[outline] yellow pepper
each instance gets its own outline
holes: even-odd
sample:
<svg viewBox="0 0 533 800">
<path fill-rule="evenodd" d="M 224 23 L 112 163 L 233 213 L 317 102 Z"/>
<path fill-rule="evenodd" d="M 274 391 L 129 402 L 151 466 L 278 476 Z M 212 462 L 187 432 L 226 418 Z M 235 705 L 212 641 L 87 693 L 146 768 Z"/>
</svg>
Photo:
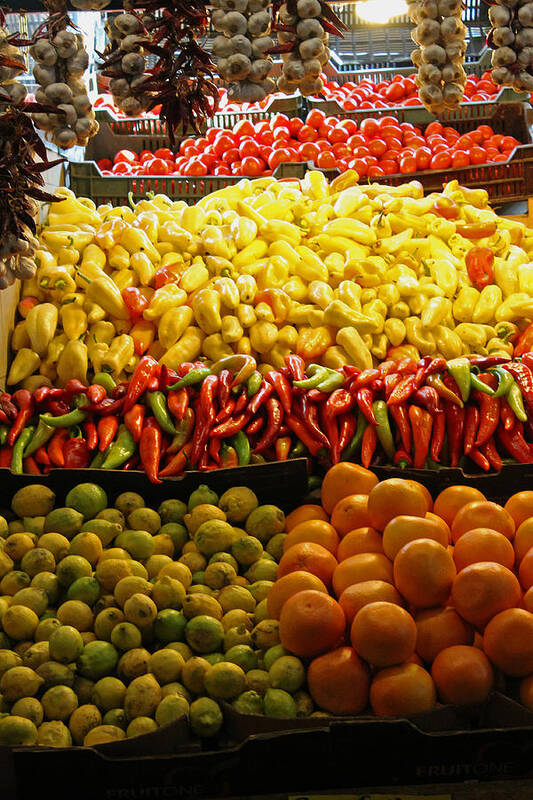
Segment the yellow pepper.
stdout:
<svg viewBox="0 0 533 800">
<path fill-rule="evenodd" d="M 134 350 L 137 355 L 142 355 L 146 353 L 154 341 L 156 332 L 156 328 L 154 323 L 141 319 L 136 322 L 129 332 L 134 342 Z"/>
<path fill-rule="evenodd" d="M 375 334 L 372 338 L 372 345 L 370 349 L 371 354 L 380 361 L 385 360 L 387 352 L 389 345 L 389 341 L 387 337 L 384 333 L 379 334 Z"/>
<path fill-rule="evenodd" d="M 132 268 L 138 277 L 139 281 L 142 286 L 149 286 L 153 281 L 156 269 L 153 262 L 144 252 L 139 252 L 131 255 L 130 263 Z"/>
<path fill-rule="evenodd" d="M 255 263 L 266 256 L 269 250 L 267 242 L 262 239 L 256 239 L 245 247 L 233 257 L 232 262 L 235 269 L 239 271 Z"/>
<path fill-rule="evenodd" d="M 334 344 L 334 341 L 331 328 L 324 326 L 316 327 L 304 327 L 300 328 L 296 351 L 306 362 L 313 361 L 321 358 L 328 348 Z"/>
<path fill-rule="evenodd" d="M 110 345 L 116 335 L 116 330 L 114 325 L 109 321 L 99 321 L 92 325 L 89 330 L 89 339 L 95 342 L 106 343 L 104 344 Z"/>
<path fill-rule="evenodd" d="M 254 309 L 252 305 L 246 304 L 240 304 L 237 309 L 237 317 L 240 323 L 244 328 L 248 328 L 257 322 L 257 316 Z"/>
<path fill-rule="evenodd" d="M 308 289 L 307 296 L 310 303 L 314 303 L 324 310 L 334 299 L 334 292 L 327 282 L 320 281 L 313 281 L 309 284 Z"/>
<path fill-rule="evenodd" d="M 29 348 L 20 348 L 17 352 L 11 364 L 7 379 L 7 385 L 16 385 L 30 376 L 40 367 L 41 360 L 38 354 Z"/>
<path fill-rule="evenodd" d="M 203 341 L 202 348 L 204 354 L 210 361 L 214 362 L 233 354 L 231 346 L 224 341 L 220 333 L 216 333 L 205 337 Z"/>
<path fill-rule="evenodd" d="M 279 330 L 278 339 L 278 343 L 282 346 L 291 348 L 294 351 L 297 345 L 298 339 L 298 331 L 294 326 L 290 325 L 285 325 Z"/>
<path fill-rule="evenodd" d="M 240 300 L 239 290 L 236 283 L 232 278 L 226 277 L 220 277 L 213 280 L 211 284 L 212 288 L 220 295 L 220 300 L 225 307 L 230 310 L 234 310 L 238 307 Z M 253 277 L 249 276 L 253 282 Z"/>
<path fill-rule="evenodd" d="M 178 342 L 168 349 L 160 359 L 160 363 L 164 364 L 172 369 L 176 369 L 185 361 L 195 361 L 202 352 L 202 345 L 205 335 L 197 326 L 188 326 L 178 341 Z"/>
<path fill-rule="evenodd" d="M 39 267 L 36 275 L 40 288 L 49 291 L 56 291 L 62 294 L 76 291 L 76 282 L 73 276 L 73 272 L 72 268 L 65 265 L 61 266 L 53 265 Z"/>
<path fill-rule="evenodd" d="M 235 352 L 239 354 L 252 355 L 252 350 L 251 343 L 249 337 L 243 336 L 237 343 L 235 347 Z"/>
<path fill-rule="evenodd" d="M 95 244 L 90 244 L 83 250 L 81 266 L 82 266 L 82 272 L 87 270 L 87 264 L 95 265 L 104 271 L 107 259 L 104 250 Z"/>
<path fill-rule="evenodd" d="M 128 225 L 132 223 L 134 218 L 134 212 L 130 207 L 126 206 L 118 206 L 111 209 L 112 210 L 106 213 L 104 221 L 105 222 L 112 219 L 118 219 L 128 224 Z"/>
<path fill-rule="evenodd" d="M 257 352 L 262 354 L 267 352 L 273 347 L 277 340 L 278 336 L 278 328 L 274 323 L 264 320 L 260 320 L 250 327 L 249 334 L 252 347 Z"/>
<path fill-rule="evenodd" d="M 209 273 L 205 265 L 198 263 L 194 263 L 184 271 L 180 279 L 180 287 L 187 293 L 191 293 L 200 289 L 208 283 L 209 279 Z"/>
<path fill-rule="evenodd" d="M 159 229 L 159 215 L 152 211 L 142 211 L 137 214 L 133 222 L 133 226 L 142 230 L 146 233 L 150 241 L 154 244 L 157 242 Z"/>
<path fill-rule="evenodd" d="M 78 339 L 87 331 L 88 322 L 87 315 L 81 307 L 69 303 L 61 307 L 60 312 L 60 318 L 63 329 L 69 340 Z"/>
<path fill-rule="evenodd" d="M 313 328 L 322 327 L 325 323 L 325 313 L 317 306 L 313 306 L 309 311 L 307 315 L 307 324 Z"/>
<path fill-rule="evenodd" d="M 440 289 L 442 289 L 445 295 L 450 298 L 454 297 L 457 287 L 458 280 L 457 269 L 454 264 L 444 259 L 440 259 L 433 261 L 430 265 L 430 273 L 433 280 Z"/>
<path fill-rule="evenodd" d="M 26 320 L 23 320 L 16 324 L 12 332 L 10 344 L 12 350 L 16 351 L 25 348 L 29 348 L 31 343 L 29 335 L 26 326 Z"/>
<path fill-rule="evenodd" d="M 357 219 L 345 218 L 339 218 L 331 221 L 323 228 L 323 233 L 328 236 L 335 236 L 345 237 L 361 245 L 370 246 L 376 244 L 377 240 L 376 232 L 370 226 L 363 223 Z"/>
<path fill-rule="evenodd" d="M 202 330 L 208 335 L 214 334 L 220 330 L 222 322 L 220 313 L 221 303 L 220 295 L 217 291 L 207 288 L 198 292 L 194 297 L 192 304 L 192 309 L 197 323 Z"/>
<path fill-rule="evenodd" d="M 292 306 L 292 300 L 283 289 L 275 288 L 267 288 L 255 299 L 259 301 L 255 307 L 255 311 L 258 318 L 269 319 L 279 325 L 285 322 L 288 316 Z M 266 305 L 271 313 L 260 312 L 260 306 Z"/>
<path fill-rule="evenodd" d="M 183 211 L 181 218 L 181 226 L 187 231 L 192 234 L 196 234 L 206 226 L 206 212 L 197 204 L 193 206 L 187 206 Z"/>
<path fill-rule="evenodd" d="M 64 386 L 69 380 L 76 379 L 85 384 L 87 383 L 88 355 L 88 351 L 86 345 L 79 340 L 71 340 L 66 344 L 59 357 L 57 364 L 57 375 L 61 386 Z"/>
<path fill-rule="evenodd" d="M 338 328 L 349 327 L 354 327 L 361 334 L 377 332 L 380 323 L 370 314 L 362 313 L 351 308 L 340 300 L 333 300 L 327 307 L 324 312 L 324 324 Z"/>
<path fill-rule="evenodd" d="M 72 247 L 62 247 L 57 253 L 57 261 L 58 265 L 65 266 L 73 266 L 77 264 L 79 259 L 80 255 L 79 251 Z"/>
<path fill-rule="evenodd" d="M 305 194 L 313 199 L 318 200 L 329 198 L 330 187 L 324 174 L 314 170 L 309 170 L 306 174 L 303 180 L 300 181 L 301 191 Z"/>
<path fill-rule="evenodd" d="M 510 342 L 506 342 L 497 336 L 495 336 L 488 340 L 486 344 L 487 354 L 490 355 L 507 355 L 512 357 L 514 349 L 514 345 Z"/>
<path fill-rule="evenodd" d="M 145 231 L 129 227 L 122 234 L 118 243 L 122 246 L 132 255 L 138 252 L 144 252 L 155 264 L 159 264 L 161 257 L 159 252 L 153 245 Z"/>
<path fill-rule="evenodd" d="M 191 324 L 193 320 L 193 311 L 191 306 L 183 306 L 171 308 L 162 315 L 159 321 L 158 328 L 158 337 L 165 351 L 171 348 L 181 338 L 185 331 Z"/>
<path fill-rule="evenodd" d="M 484 346 L 488 338 L 487 331 L 488 326 L 479 324 L 469 323 L 460 323 L 455 329 L 455 333 L 461 338 L 462 342 L 470 347 L 480 347 Z"/>
<path fill-rule="evenodd" d="M 103 368 L 108 370 L 117 376 L 125 367 L 134 354 L 134 348 L 135 344 L 133 338 L 127 334 L 121 334 L 114 339 L 111 343 L 108 351 L 102 360 L 102 364 Z"/>
<path fill-rule="evenodd" d="M 525 264 L 518 267 L 519 291 L 533 296 L 533 264 Z"/>
<path fill-rule="evenodd" d="M 336 335 L 336 344 L 341 347 L 348 355 L 350 359 L 350 363 L 362 370 L 371 368 L 373 364 L 372 356 L 369 348 L 359 333 L 356 328 L 350 326 L 339 329 Z"/>
<path fill-rule="evenodd" d="M 287 262 L 283 257 L 277 256 L 271 256 L 263 267 L 257 273 L 256 278 L 257 284 L 260 289 L 277 288 L 282 288 L 289 279 L 289 266 Z"/>
<path fill-rule="evenodd" d="M 389 308 L 389 316 L 398 319 L 403 320 L 410 315 L 410 309 L 408 304 L 403 301 L 399 301 Z"/>
<path fill-rule="evenodd" d="M 403 342 L 406 336 L 406 331 L 405 326 L 402 320 L 395 318 L 390 318 L 385 320 L 383 331 L 392 346 L 398 346 Z"/>
<path fill-rule="evenodd" d="M 231 230 L 237 250 L 242 250 L 253 242 L 256 238 L 258 230 L 256 223 L 252 220 L 248 218 L 236 215 L 230 225 Z"/>
<path fill-rule="evenodd" d="M 472 322 L 477 323 L 489 323 L 493 320 L 497 309 L 503 301 L 501 289 L 496 285 L 488 285 L 482 289 L 477 303 L 472 316 Z"/>
<path fill-rule="evenodd" d="M 496 321 L 512 321 L 524 319 L 529 320 L 533 320 L 533 298 L 527 294 L 517 292 L 507 297 L 496 311 L 495 316 Z"/>
<path fill-rule="evenodd" d="M 293 301 L 297 303 L 303 302 L 307 296 L 307 286 L 299 276 L 292 276 L 284 285 L 284 290 Z"/>
<path fill-rule="evenodd" d="M 92 324 L 106 318 L 106 311 L 102 307 L 95 303 L 87 299 L 86 299 L 83 305 L 83 307 L 86 312 L 88 316 L 88 323 Z"/>
<path fill-rule="evenodd" d="M 174 246 L 169 242 L 158 242 L 154 245 L 162 257 L 169 253 L 174 251 Z"/>
<path fill-rule="evenodd" d="M 97 230 L 95 236 L 95 241 L 98 246 L 104 250 L 111 250 L 118 241 L 123 233 L 128 227 L 127 223 L 122 219 L 116 217 L 112 217 L 101 224 L 101 225 Z"/>
<path fill-rule="evenodd" d="M 343 367 L 351 363 L 348 353 L 342 347 L 335 345 L 328 348 L 321 359 L 323 365 L 331 369 L 335 369 L 339 370 Z"/>
<path fill-rule="evenodd" d="M 232 255 L 231 249 L 225 239 L 222 229 L 213 225 L 210 225 L 202 230 L 201 236 L 203 245 L 207 253 L 212 256 L 224 258 L 230 260 Z"/>
<path fill-rule="evenodd" d="M 223 341 L 228 344 L 232 344 L 238 342 L 244 336 L 244 331 L 237 317 L 230 315 L 226 315 L 222 318 L 221 333 Z"/>
<path fill-rule="evenodd" d="M 38 282 L 37 273 L 32 278 L 22 281 L 21 298 L 32 297 L 40 301 L 44 301 L 46 295 L 45 291 L 40 288 Z"/>
<path fill-rule="evenodd" d="M 445 359 L 450 360 L 459 357 L 462 353 L 462 341 L 460 337 L 455 331 L 443 325 L 438 325 L 431 331 L 434 335 L 438 351 Z"/>
<path fill-rule="evenodd" d="M 436 345 L 435 338 L 432 332 L 422 326 L 421 320 L 417 317 L 409 317 L 404 320 L 406 331 L 406 337 L 409 344 L 416 346 L 419 351 L 422 355 L 433 355 L 436 351 Z"/>
<path fill-rule="evenodd" d="M 95 374 L 103 370 L 103 361 L 109 351 L 109 345 L 105 342 L 99 342 L 95 340 L 89 339 L 87 341 L 87 351 L 88 359 L 92 369 Z"/>
<path fill-rule="evenodd" d="M 123 270 L 118 270 L 112 273 L 110 277 L 113 282 L 118 288 L 120 292 L 127 288 L 138 285 L 138 278 L 135 272 L 131 269 L 121 269 Z"/>
<path fill-rule="evenodd" d="M 422 326 L 430 329 L 442 323 L 445 318 L 452 310 L 452 305 L 450 300 L 442 297 L 433 297 L 428 300 L 423 309 L 421 320 Z"/>
<path fill-rule="evenodd" d="M 264 359 L 276 369 L 280 369 L 285 367 L 285 359 L 292 351 L 290 348 L 277 342 L 268 353 L 264 354 Z"/>
<path fill-rule="evenodd" d="M 377 288 L 377 298 L 384 303 L 387 308 L 389 308 L 401 300 L 399 291 L 395 285 L 391 283 L 386 283 Z"/>
<path fill-rule="evenodd" d="M 52 340 L 56 331 L 58 319 L 58 310 L 56 306 L 51 303 L 42 303 L 33 307 L 28 314 L 26 318 L 26 330 L 31 343 L 32 349 L 41 357 L 45 355 L 49 344 Z"/>
<path fill-rule="evenodd" d="M 473 317 L 474 310 L 480 298 L 480 292 L 473 287 L 463 287 L 459 292 L 456 299 L 453 304 L 453 317 L 460 322 L 471 322 Z"/>
<path fill-rule="evenodd" d="M 110 267 L 118 270 L 127 269 L 130 265 L 130 254 L 125 248 L 118 244 L 116 244 L 110 249 L 108 256 L 108 262 Z"/>
<path fill-rule="evenodd" d="M 94 233 L 80 229 L 66 230 L 61 229 L 55 230 L 48 228 L 43 228 L 41 234 L 41 238 L 51 250 L 57 253 L 65 248 L 73 248 L 79 252 L 92 242 L 94 238 Z"/>
<path fill-rule="evenodd" d="M 115 284 L 108 276 L 104 274 L 100 277 L 90 279 L 81 272 L 77 275 L 88 284 L 86 291 L 89 299 L 99 305 L 110 315 L 119 319 L 129 320 L 130 316 L 119 289 Z"/>
<path fill-rule="evenodd" d="M 286 241 L 295 248 L 301 242 L 301 232 L 299 228 L 292 223 L 281 220 L 269 220 L 260 225 L 259 230 L 261 236 L 266 242 Z"/>
<path fill-rule="evenodd" d="M 235 279 L 235 284 L 239 293 L 240 302 L 245 303 L 253 303 L 258 290 L 257 284 L 255 278 L 250 275 L 240 275 Z"/>
<path fill-rule="evenodd" d="M 144 319 L 151 321 L 159 319 L 169 310 L 185 304 L 187 300 L 187 295 L 186 291 L 175 284 L 166 284 L 155 291 L 148 307 L 143 313 Z"/>
<path fill-rule="evenodd" d="M 349 217 L 367 203 L 367 199 L 358 186 L 351 186 L 341 191 L 338 196 L 333 206 L 333 209 L 336 217 Z"/>
<path fill-rule="evenodd" d="M 328 270 L 326 266 L 318 256 L 308 247 L 304 245 L 295 247 L 295 253 L 297 260 L 292 266 L 291 271 L 296 275 L 308 282 L 317 281 L 328 282 Z"/>
</svg>

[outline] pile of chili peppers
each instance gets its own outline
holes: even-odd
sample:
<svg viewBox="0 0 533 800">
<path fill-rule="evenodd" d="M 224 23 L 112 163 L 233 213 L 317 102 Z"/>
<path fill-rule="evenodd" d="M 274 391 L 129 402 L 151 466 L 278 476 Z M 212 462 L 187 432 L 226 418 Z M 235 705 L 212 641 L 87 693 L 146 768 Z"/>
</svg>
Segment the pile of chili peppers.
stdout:
<svg viewBox="0 0 533 800">
<path fill-rule="evenodd" d="M 471 355 L 449 361 L 428 357 L 415 361 L 408 357 L 362 371 L 348 366 L 339 371 L 305 363 L 298 355 L 288 355 L 283 368 L 261 375 L 252 356 L 240 355 L 227 356 L 208 368 L 201 362 L 186 362 L 176 371 L 160 365 L 149 355 L 142 357 L 129 382 L 116 384 L 108 373 L 98 373 L 90 387 L 71 379 L 63 389 L 45 387 L 0 394 L 0 465 L 18 473 L 43 474 L 56 467 L 144 470 L 152 482 L 179 475 L 188 469 L 206 470 L 307 456 L 325 466 L 343 460 L 360 461 L 365 467 L 381 463 L 413 468 L 467 467 L 469 459 L 483 471 L 500 470 L 505 459 L 525 464 L 533 462 L 533 352 L 526 352 L 518 359 Z"/>
</svg>

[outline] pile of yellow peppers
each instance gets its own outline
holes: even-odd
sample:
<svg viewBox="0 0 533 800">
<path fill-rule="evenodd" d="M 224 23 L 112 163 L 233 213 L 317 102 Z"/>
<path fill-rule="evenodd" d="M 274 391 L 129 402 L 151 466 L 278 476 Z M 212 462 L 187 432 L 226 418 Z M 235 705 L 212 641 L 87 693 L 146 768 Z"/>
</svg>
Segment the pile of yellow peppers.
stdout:
<svg viewBox="0 0 533 800">
<path fill-rule="evenodd" d="M 357 183 L 357 174 L 351 170 L 329 183 L 321 173 L 312 171 L 301 181 L 278 182 L 272 178 L 247 179 L 205 197 L 194 206 L 157 195 L 127 207 L 97 206 L 88 198 L 77 199 L 67 188 L 58 190 L 65 199 L 50 206 L 48 217 L 40 232 L 37 275 L 23 282 L 17 323 L 10 341 L 14 355 L 7 383 L 31 388 L 41 382 L 62 385 L 71 378 L 86 380 L 88 373 L 109 372 L 118 380 L 126 379 L 146 351 L 171 369 L 200 357 L 212 362 L 232 353 L 253 354 L 263 371 L 282 366 L 287 353 L 296 352 L 306 360 L 336 369 L 348 363 L 365 369 L 386 358 L 391 347 L 414 345 L 420 354 L 453 358 L 469 352 L 487 354 L 513 353 L 509 338 L 533 319 L 533 231 L 521 223 L 498 217 L 489 205 L 486 191 L 465 189 L 453 181 L 441 193 L 424 196 L 422 186 L 415 181 L 396 187 Z M 466 252 L 482 245 L 494 253 L 493 282 L 479 290 L 472 285 L 465 264 Z M 131 315 L 123 293 L 135 286 L 145 306 L 141 315 Z M 460 208 L 460 217 L 454 220 L 435 212 L 436 206 Z M 476 235 L 462 236 L 467 227 Z"/>
</svg>

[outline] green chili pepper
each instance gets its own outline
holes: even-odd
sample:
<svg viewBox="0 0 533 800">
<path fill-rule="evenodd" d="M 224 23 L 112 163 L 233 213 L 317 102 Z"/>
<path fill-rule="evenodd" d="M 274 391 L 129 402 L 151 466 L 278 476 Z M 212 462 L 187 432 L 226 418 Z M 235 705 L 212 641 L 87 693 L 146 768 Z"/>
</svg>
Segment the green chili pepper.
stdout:
<svg viewBox="0 0 533 800">
<path fill-rule="evenodd" d="M 24 458 L 33 455 L 40 447 L 45 445 L 49 441 L 56 431 L 54 427 L 48 424 L 41 419 L 40 418 L 37 428 L 36 428 L 31 440 L 24 450 Z"/>
<path fill-rule="evenodd" d="M 306 373 L 310 376 L 302 381 L 293 381 L 293 386 L 306 390 L 309 389 L 317 388 L 320 383 L 328 377 L 329 370 L 321 365 L 312 364 L 307 367 Z"/>
<path fill-rule="evenodd" d="M 188 408 L 183 419 L 178 422 L 177 427 L 177 432 L 166 452 L 170 455 L 176 453 L 188 442 L 192 435 L 194 430 L 195 416 L 194 411 L 190 408 Z"/>
<path fill-rule="evenodd" d="M 262 454 L 256 453 L 258 454 L 252 454 L 250 460 L 250 464 L 261 464 L 266 463 L 266 460 Z"/>
<path fill-rule="evenodd" d="M 23 454 L 26 446 L 32 438 L 34 430 L 34 426 L 28 426 L 22 431 L 16 441 L 12 452 L 11 471 L 16 474 L 23 474 Z"/>
<path fill-rule="evenodd" d="M 506 370 L 499 367 L 494 368 L 487 371 L 496 376 L 498 380 L 498 386 L 494 393 L 494 397 L 501 397 L 506 395 L 514 382 L 513 376 Z"/>
<path fill-rule="evenodd" d="M 477 368 L 473 367 L 471 374 L 471 388 L 482 392 L 491 396 L 494 396 L 495 392 L 494 390 L 480 379 L 476 370 Z"/>
<path fill-rule="evenodd" d="M 0 446 L 4 446 L 6 444 L 7 438 L 9 431 L 9 427 L 5 425 L 0 425 Z"/>
<path fill-rule="evenodd" d="M 250 375 L 247 381 L 247 389 L 248 397 L 250 398 L 256 394 L 259 390 L 263 381 L 263 378 L 260 372 L 256 370 Z"/>
<path fill-rule="evenodd" d="M 136 449 L 136 445 L 132 435 L 125 425 L 120 425 L 117 438 L 111 445 L 102 466 L 103 469 L 117 469 L 132 457 Z"/>
<path fill-rule="evenodd" d="M 360 409 L 358 412 L 357 428 L 352 439 L 344 449 L 341 456 L 341 461 L 350 461 L 356 454 L 359 450 L 362 442 L 363 435 L 368 423 Z"/>
<path fill-rule="evenodd" d="M 317 475 L 312 475 L 308 477 L 308 482 L 307 487 L 309 493 L 321 487 L 322 483 L 322 478 Z"/>
<path fill-rule="evenodd" d="M 95 469 L 101 469 L 104 462 L 110 449 L 111 445 L 103 452 L 98 451 L 90 463 L 88 468 Z"/>
<path fill-rule="evenodd" d="M 194 385 L 203 381 L 208 375 L 212 374 L 211 368 L 205 367 L 200 367 L 193 369 L 183 377 L 175 384 L 167 386 L 167 390 L 178 390 L 185 387 Z"/>
<path fill-rule="evenodd" d="M 508 403 L 516 417 L 521 422 L 525 422 L 529 419 L 525 410 L 521 389 L 513 379 L 512 383 L 507 393 L 506 398 Z"/>
<path fill-rule="evenodd" d="M 378 424 L 376 430 L 378 438 L 389 459 L 393 459 L 396 451 L 394 440 L 390 426 L 386 402 L 382 400 L 373 401 L 372 407 Z"/>
<path fill-rule="evenodd" d="M 471 366 L 469 360 L 465 357 L 460 357 L 447 362 L 447 371 L 454 379 L 459 389 L 463 402 L 467 401 L 469 397 L 471 389 Z"/>
<path fill-rule="evenodd" d="M 426 460 L 426 464 L 427 468 L 432 470 L 436 470 L 440 469 L 442 465 L 440 463 L 436 462 L 428 456 Z"/>
<path fill-rule="evenodd" d="M 110 373 L 105 372 L 101 372 L 94 375 L 93 384 L 97 384 L 102 386 L 106 391 L 109 396 L 115 387 L 116 387 L 116 383 Z"/>
<path fill-rule="evenodd" d="M 232 442 L 234 448 L 237 453 L 239 464 L 239 466 L 245 466 L 250 463 L 251 453 L 250 443 L 246 434 L 241 430 L 233 437 Z"/>
<path fill-rule="evenodd" d="M 329 369 L 327 371 L 327 376 L 315 387 L 322 392 L 329 393 L 343 386 L 345 380 L 343 375 L 335 370 Z"/>
<path fill-rule="evenodd" d="M 303 456 L 307 453 L 307 449 L 301 440 L 298 439 L 289 454 L 289 458 L 298 458 Z"/>
<path fill-rule="evenodd" d="M 162 430 L 171 435 L 175 435 L 177 432 L 167 407 L 166 397 L 163 392 L 159 391 L 146 393 L 149 406 L 153 412 L 154 415 Z"/>
<path fill-rule="evenodd" d="M 55 428 L 66 428 L 79 425 L 87 419 L 87 413 L 83 408 L 90 404 L 85 394 L 80 394 L 73 398 L 72 403 L 74 407 L 72 411 L 60 416 L 55 416 L 43 414 L 39 417 L 44 423 Z"/>
</svg>

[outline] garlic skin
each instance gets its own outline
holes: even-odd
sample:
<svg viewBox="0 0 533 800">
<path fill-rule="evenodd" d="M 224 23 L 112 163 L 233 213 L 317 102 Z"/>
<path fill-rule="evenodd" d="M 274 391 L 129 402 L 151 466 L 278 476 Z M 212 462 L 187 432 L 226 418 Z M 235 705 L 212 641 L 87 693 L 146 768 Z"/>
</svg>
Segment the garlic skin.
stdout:
<svg viewBox="0 0 533 800">
<path fill-rule="evenodd" d="M 463 97 L 466 78 L 463 68 L 464 58 L 466 50 L 466 29 L 461 20 L 462 8 L 462 0 L 409 0 L 408 7 L 410 18 L 416 25 L 410 36 L 419 47 L 412 52 L 411 57 L 414 65 L 417 69 L 416 81 L 421 102 L 433 113 L 455 108 L 459 105 Z"/>
</svg>

